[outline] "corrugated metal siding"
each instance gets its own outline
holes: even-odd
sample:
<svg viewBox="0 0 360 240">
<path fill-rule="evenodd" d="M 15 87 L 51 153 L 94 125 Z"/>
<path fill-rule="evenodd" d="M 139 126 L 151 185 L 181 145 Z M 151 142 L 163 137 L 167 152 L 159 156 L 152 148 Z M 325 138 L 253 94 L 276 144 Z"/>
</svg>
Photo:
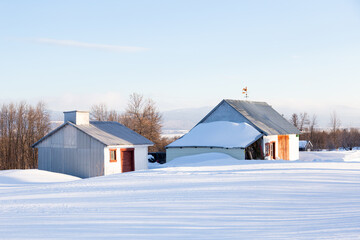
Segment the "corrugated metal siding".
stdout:
<svg viewBox="0 0 360 240">
<path fill-rule="evenodd" d="M 244 160 L 245 158 L 245 151 L 244 149 L 232 148 L 227 149 L 225 148 L 178 148 L 173 147 L 175 148 L 170 148 L 166 149 L 166 162 L 168 162 L 176 158 L 180 157 L 193 155 L 205 153 L 210 153 L 214 152 L 223 153 L 227 154 L 235 158 L 240 160 Z"/>
<path fill-rule="evenodd" d="M 90 166 L 89 172 L 90 176 L 99 176 L 104 175 L 104 146 L 100 144 L 99 143 L 99 142 L 94 139 L 91 139 L 90 142 L 91 148 L 90 146 L 91 152 L 90 150 L 91 156 L 90 155 L 91 168 Z"/>
<path fill-rule="evenodd" d="M 90 177 L 99 176 L 104 174 L 104 145 L 98 141 L 92 138 L 88 135 L 78 130 L 71 125 L 67 125 L 55 133 L 50 137 L 44 140 L 37 145 L 39 149 L 39 155 L 38 159 L 39 165 L 38 169 L 68 174 L 83 178 Z"/>
</svg>

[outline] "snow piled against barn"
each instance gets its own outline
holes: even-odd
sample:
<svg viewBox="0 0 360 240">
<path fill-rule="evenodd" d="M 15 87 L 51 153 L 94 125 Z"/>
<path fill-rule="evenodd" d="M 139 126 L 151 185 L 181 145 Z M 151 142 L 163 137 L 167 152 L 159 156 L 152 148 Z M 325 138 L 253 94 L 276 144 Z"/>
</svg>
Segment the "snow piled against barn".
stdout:
<svg viewBox="0 0 360 240">
<path fill-rule="evenodd" d="M 303 152 L 299 152 L 301 161 L 305 161 L 310 162 L 308 161 L 318 162 L 322 162 L 320 161 L 327 162 L 360 162 L 360 150 L 355 150 L 351 151 L 323 151 Z"/>
<path fill-rule="evenodd" d="M 51 172 L 35 169 L 31 169 L 27 170 L 8 170 L 0 171 L 0 187 L 7 185 L 20 184 L 29 184 L 44 183 L 48 183 L 65 182 L 70 181 L 79 180 L 80 178 L 64 174 Z"/>
<path fill-rule="evenodd" d="M 206 123 L 202 123 L 196 126 L 188 133 L 179 139 L 172 143 L 167 146 L 170 147 L 187 147 L 185 146 L 194 147 L 194 146 L 201 147 L 220 147 L 233 148 L 238 147 L 245 148 L 251 143 L 255 141 L 263 135 L 253 127 L 246 123 L 239 123 L 224 121 L 216 121 L 214 122 Z"/>
<path fill-rule="evenodd" d="M 0 188 L 0 239 L 191 239 L 354 239 L 360 239 L 360 169 L 359 152 L 343 152 L 344 159 L 337 159 L 341 156 L 335 152 L 301 154 L 306 161 L 244 161 L 236 160 L 224 154 L 213 153 L 175 159 L 166 165 L 159 165 L 154 169 L 65 182 L 69 178 L 49 183 L 22 179 L 27 184 L 20 184 L 8 182 Z M 12 171 L 14 180 L 22 176 L 34 174 L 36 179 L 37 170 Z M 49 174 L 49 182 L 54 179 Z M 6 181 L 6 178 L 0 178 L 0 181 Z M 344 162 L 346 158 L 352 162 Z M 330 154 L 325 157 L 321 154 Z M 6 171 L 0 173 L 12 173 Z"/>
</svg>

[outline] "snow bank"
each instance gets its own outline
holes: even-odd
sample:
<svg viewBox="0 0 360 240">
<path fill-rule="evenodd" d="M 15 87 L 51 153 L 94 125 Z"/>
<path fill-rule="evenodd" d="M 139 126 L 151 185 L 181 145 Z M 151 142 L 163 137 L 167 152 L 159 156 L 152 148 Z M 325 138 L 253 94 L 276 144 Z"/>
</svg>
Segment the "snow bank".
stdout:
<svg viewBox="0 0 360 240">
<path fill-rule="evenodd" d="M 217 122 L 202 123 L 193 128 L 192 130 L 181 138 L 174 142 L 168 145 L 168 147 L 182 147 L 187 146 L 191 147 L 193 146 L 202 147 L 206 146 L 217 147 L 225 147 L 230 148 L 239 147 L 243 148 L 247 146 L 262 136 L 263 135 L 250 125 L 246 123 L 237 123 L 225 121 L 215 121 Z"/>
<path fill-rule="evenodd" d="M 65 182 L 72 181 L 80 179 L 80 178 L 64 174 L 59 173 L 55 173 L 36 169 L 29 169 L 25 170 L 6 170 L 0 171 L 0 185 L 2 185 L 7 184 L 5 185 L 14 184 L 23 184 L 44 183 Z"/>
<path fill-rule="evenodd" d="M 209 164 L 213 161 L 220 166 L 196 167 L 170 167 L 117 174 L 63 183 L 45 184 L 10 185 L 0 188 L 0 239 L 12 240 L 25 239 L 50 239 L 54 240 L 73 239 L 86 240 L 109 239 L 173 240 L 186 239 L 261 239 L 267 240 L 290 239 L 302 240 L 315 239 L 337 240 L 342 239 L 360 239 L 360 163 L 350 162 L 255 161 L 234 160 L 223 154 L 211 154 L 173 160 L 183 164 L 188 161 L 192 164 Z M 224 163 L 237 164 L 222 166 Z M 10 170 L 0 172 L 10 174 Z M 359 153 L 351 152 L 354 156 Z"/>
<path fill-rule="evenodd" d="M 241 161 L 223 153 L 203 153 L 205 154 L 200 154 L 176 158 L 170 162 L 165 164 L 166 167 L 181 167 L 185 166 L 189 167 L 200 166 L 210 166 L 231 165 L 235 165 L 240 163 Z"/>
<path fill-rule="evenodd" d="M 360 162 L 360 152 L 359 150 L 355 150 L 353 151 L 322 151 L 304 152 L 300 152 L 300 161 L 313 162 Z"/>
</svg>

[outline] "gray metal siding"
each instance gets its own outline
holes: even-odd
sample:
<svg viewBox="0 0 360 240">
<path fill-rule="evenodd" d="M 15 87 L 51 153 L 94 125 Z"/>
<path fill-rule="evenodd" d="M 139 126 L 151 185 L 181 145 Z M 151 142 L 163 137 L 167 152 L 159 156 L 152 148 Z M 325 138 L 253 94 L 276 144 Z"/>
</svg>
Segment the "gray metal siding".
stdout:
<svg viewBox="0 0 360 240">
<path fill-rule="evenodd" d="M 91 164 L 92 167 L 89 170 L 90 177 L 91 176 L 97 176 L 104 175 L 104 146 L 99 147 L 99 141 L 98 143 L 95 139 L 91 139 L 90 143 L 91 145 L 90 150 L 91 148 L 90 154 L 91 154 L 90 158 Z M 98 160 L 101 159 L 101 161 Z"/>
<path fill-rule="evenodd" d="M 251 125 L 252 125 L 249 121 L 238 112 L 232 107 L 224 101 L 211 113 L 212 114 L 206 116 L 200 123 L 207 123 L 217 121 L 227 121 L 240 123 L 245 122 Z"/>
<path fill-rule="evenodd" d="M 67 125 L 48 138 L 38 144 L 39 153 L 38 162 L 38 169 L 56 172 L 63 173 L 84 178 L 89 177 L 100 176 L 104 174 L 104 149 L 105 145 L 94 139 L 81 131 L 70 125 Z"/>
</svg>

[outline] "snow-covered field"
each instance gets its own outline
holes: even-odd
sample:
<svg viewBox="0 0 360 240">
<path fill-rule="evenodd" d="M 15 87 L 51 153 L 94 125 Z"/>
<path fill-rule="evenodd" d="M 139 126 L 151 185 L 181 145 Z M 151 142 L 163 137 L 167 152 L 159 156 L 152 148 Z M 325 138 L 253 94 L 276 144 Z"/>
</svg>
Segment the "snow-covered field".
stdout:
<svg viewBox="0 0 360 240">
<path fill-rule="evenodd" d="M 200 155 L 192 158 L 174 160 L 166 166 L 154 164 L 150 170 L 120 174 L 88 179 L 81 179 L 35 170 L 22 170 L 0 171 L 0 239 L 360 239 L 360 151 L 347 152 L 301 153 L 301 157 L 304 161 L 291 162 L 283 161 L 239 161 L 221 154 Z"/>
</svg>

